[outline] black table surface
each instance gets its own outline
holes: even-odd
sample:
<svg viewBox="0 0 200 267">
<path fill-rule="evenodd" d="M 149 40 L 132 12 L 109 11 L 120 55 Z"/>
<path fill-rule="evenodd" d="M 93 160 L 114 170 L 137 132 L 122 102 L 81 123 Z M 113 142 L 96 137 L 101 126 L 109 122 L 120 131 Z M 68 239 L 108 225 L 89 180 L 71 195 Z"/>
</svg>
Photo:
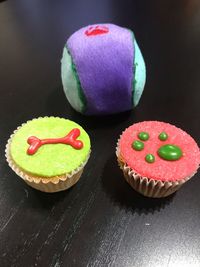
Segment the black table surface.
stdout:
<svg viewBox="0 0 200 267">
<path fill-rule="evenodd" d="M 12 0 L 0 2 L 0 175 L 0 267 L 15 266 L 23 267 L 42 266 L 102 266 L 137 267 L 180 267 L 200 267 L 200 173 L 196 174 L 185 186 L 172 196 L 164 199 L 149 199 L 138 194 L 126 183 L 116 161 L 115 152 L 116 142 L 121 132 L 132 123 L 145 120 L 159 120 L 172 123 L 187 131 L 200 144 L 200 106 L 200 4 L 199 0 L 127 1 L 89 0 L 85 1 Z M 76 30 L 85 25 L 101 22 L 110 22 L 133 29 L 146 61 L 147 73 L 147 80 L 143 96 L 138 107 L 131 112 L 105 117 L 86 117 L 75 112 L 69 105 L 63 92 L 60 74 L 60 61 L 64 44 L 68 37 Z M 33 118 L 50 115 L 68 118 L 80 123 L 88 132 L 91 138 L 92 146 L 91 157 L 79 182 L 70 190 L 53 194 L 42 193 L 27 186 L 7 165 L 4 154 L 6 142 L 13 130 L 26 121 Z"/>
</svg>

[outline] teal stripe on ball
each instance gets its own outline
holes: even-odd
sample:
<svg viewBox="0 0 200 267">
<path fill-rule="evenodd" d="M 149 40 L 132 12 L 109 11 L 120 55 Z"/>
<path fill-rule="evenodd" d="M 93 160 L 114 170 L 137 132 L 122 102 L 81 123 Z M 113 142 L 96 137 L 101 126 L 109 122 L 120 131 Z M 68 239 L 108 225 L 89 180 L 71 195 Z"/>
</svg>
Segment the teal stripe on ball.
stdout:
<svg viewBox="0 0 200 267">
<path fill-rule="evenodd" d="M 79 112 L 84 113 L 84 112 L 86 108 L 86 100 L 77 74 L 75 65 L 74 64 L 71 56 L 69 52 L 66 47 L 64 47 L 63 54 L 61 62 L 61 74 L 64 91 L 67 98 L 69 102 L 74 109 Z"/>
<path fill-rule="evenodd" d="M 133 92 L 133 105 L 136 106 L 138 104 L 144 89 L 145 84 L 146 80 L 146 69 L 144 60 L 142 54 L 138 45 L 135 39 L 134 40 L 135 53 L 134 62 L 134 82 L 133 87 L 134 85 Z"/>
</svg>

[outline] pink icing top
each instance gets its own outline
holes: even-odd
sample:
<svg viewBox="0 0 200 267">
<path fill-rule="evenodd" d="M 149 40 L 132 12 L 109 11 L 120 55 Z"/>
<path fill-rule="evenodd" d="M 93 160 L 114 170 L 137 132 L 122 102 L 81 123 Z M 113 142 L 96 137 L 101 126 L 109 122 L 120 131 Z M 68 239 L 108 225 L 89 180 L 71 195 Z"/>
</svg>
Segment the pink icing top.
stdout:
<svg viewBox="0 0 200 267">
<path fill-rule="evenodd" d="M 119 143 L 119 147 L 120 155 L 126 164 L 137 173 L 144 177 L 151 178 L 155 180 L 169 181 L 173 181 L 180 180 L 189 176 L 195 173 L 199 166 L 200 162 L 200 151 L 198 146 L 192 137 L 184 131 L 170 124 L 162 122 L 154 121 L 146 121 L 138 123 L 131 126 L 124 131 L 120 139 Z M 167 144 L 175 145 L 182 149 L 182 156 L 180 159 L 172 161 L 166 160 L 158 155 L 158 149 L 162 146 Z M 140 151 L 137 151 L 132 148 L 132 143 L 136 140 L 142 141 L 144 145 L 144 149 Z M 139 132 L 147 132 L 149 135 L 149 139 L 145 141 L 140 140 L 138 136 Z M 155 160 L 152 164 L 144 160 L 147 154 L 151 154 L 155 156 Z M 161 141 L 158 136 L 162 132 L 167 133 L 168 137 L 166 141 Z"/>
</svg>

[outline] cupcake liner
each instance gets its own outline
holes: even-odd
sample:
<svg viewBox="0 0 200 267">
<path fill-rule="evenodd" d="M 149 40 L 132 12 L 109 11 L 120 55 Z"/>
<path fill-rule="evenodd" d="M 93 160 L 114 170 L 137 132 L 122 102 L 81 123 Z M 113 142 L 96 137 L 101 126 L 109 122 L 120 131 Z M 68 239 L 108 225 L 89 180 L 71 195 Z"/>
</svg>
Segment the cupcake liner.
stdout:
<svg viewBox="0 0 200 267">
<path fill-rule="evenodd" d="M 124 163 L 122 158 L 120 156 L 119 148 L 118 143 L 119 145 L 119 139 L 117 145 L 116 150 L 116 154 L 119 166 L 122 169 L 124 176 L 125 179 L 133 189 L 145 196 L 155 198 L 159 198 L 166 197 L 178 190 L 181 186 L 193 176 L 196 172 L 190 176 L 187 177 L 179 181 L 172 182 L 166 181 L 154 180 L 147 177 L 144 177 L 140 175 L 129 167 L 126 163 Z"/>
<path fill-rule="evenodd" d="M 39 182 L 38 184 L 33 182 L 28 182 L 30 181 L 26 180 L 23 178 L 26 183 L 30 186 L 40 191 L 46 192 L 48 193 L 52 193 L 62 191 L 67 189 L 71 187 L 75 184 L 77 183 L 80 178 L 83 171 L 83 169 L 81 169 L 81 170 L 73 175 L 74 176 L 68 177 L 66 175 L 66 178 L 69 178 L 64 181 L 60 180 L 57 184 L 51 182 L 45 183 Z"/>
<path fill-rule="evenodd" d="M 62 191 L 67 189 L 74 185 L 76 183 L 77 183 L 80 178 L 84 168 L 90 156 L 90 152 L 88 155 L 85 161 L 77 168 L 71 172 L 60 176 L 48 177 L 47 178 L 34 176 L 30 174 L 19 168 L 13 160 L 10 154 L 10 144 L 14 135 L 22 126 L 26 124 L 27 123 L 24 123 L 16 129 L 10 137 L 7 143 L 5 151 L 5 156 L 9 166 L 10 166 L 12 170 L 30 186 L 40 191 L 51 193 L 56 192 Z"/>
</svg>

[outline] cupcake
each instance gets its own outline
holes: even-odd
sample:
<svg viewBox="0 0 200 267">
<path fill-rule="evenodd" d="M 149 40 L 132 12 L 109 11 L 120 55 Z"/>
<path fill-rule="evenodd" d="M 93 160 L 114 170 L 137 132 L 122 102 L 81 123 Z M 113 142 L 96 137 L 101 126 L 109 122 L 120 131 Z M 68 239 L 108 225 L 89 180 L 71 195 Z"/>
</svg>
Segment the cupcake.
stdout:
<svg viewBox="0 0 200 267">
<path fill-rule="evenodd" d="M 161 197 L 165 197 L 175 192 L 196 173 L 200 163 L 200 151 L 198 146 L 192 137 L 184 131 L 168 123 L 153 121 L 145 121 L 134 124 L 125 130 L 120 137 L 117 146 L 116 153 L 119 165 L 123 172 L 126 181 L 137 191 L 145 196 L 158 198 Z"/>
<path fill-rule="evenodd" d="M 31 120 L 17 128 L 8 141 L 6 148 L 6 157 L 9 165 L 17 175 L 21 177 L 27 184 L 36 189 L 46 192 L 55 192 L 67 189 L 75 184 L 79 179 L 88 160 L 90 153 L 90 140 L 88 135 L 82 127 L 76 123 L 67 119 L 55 117 L 45 117 Z"/>
</svg>

